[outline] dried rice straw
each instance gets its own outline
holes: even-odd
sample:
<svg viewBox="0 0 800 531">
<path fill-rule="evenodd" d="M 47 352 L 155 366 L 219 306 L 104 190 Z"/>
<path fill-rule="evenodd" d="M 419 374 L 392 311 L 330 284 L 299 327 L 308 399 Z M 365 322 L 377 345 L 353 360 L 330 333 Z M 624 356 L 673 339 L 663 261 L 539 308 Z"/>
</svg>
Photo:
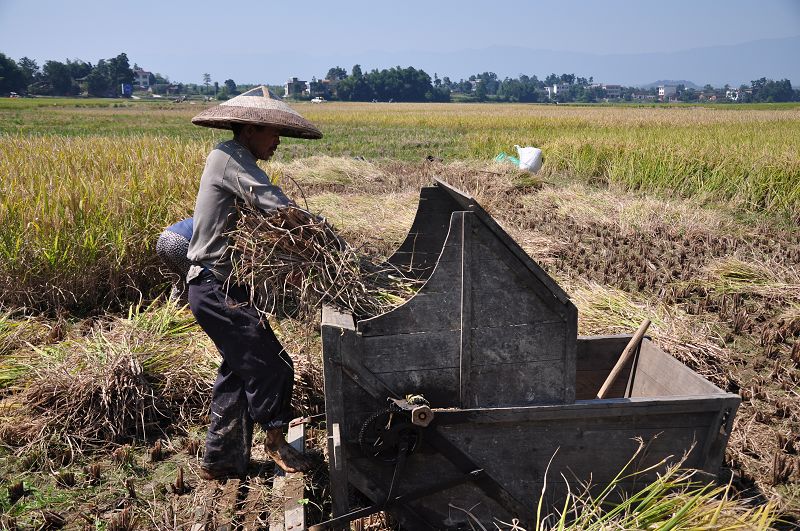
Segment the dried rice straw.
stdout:
<svg viewBox="0 0 800 531">
<path fill-rule="evenodd" d="M 325 219 L 300 208 L 291 206 L 267 213 L 250 206 L 242 206 L 236 229 L 230 233 L 235 282 L 249 287 L 253 304 L 263 314 L 304 320 L 318 313 L 323 304 L 329 304 L 350 312 L 360 319 L 381 314 L 402 303 L 414 294 L 420 282 L 406 277 L 401 270 L 391 264 L 377 262 L 370 258 L 363 249 L 356 249 L 348 245 Z"/>
</svg>

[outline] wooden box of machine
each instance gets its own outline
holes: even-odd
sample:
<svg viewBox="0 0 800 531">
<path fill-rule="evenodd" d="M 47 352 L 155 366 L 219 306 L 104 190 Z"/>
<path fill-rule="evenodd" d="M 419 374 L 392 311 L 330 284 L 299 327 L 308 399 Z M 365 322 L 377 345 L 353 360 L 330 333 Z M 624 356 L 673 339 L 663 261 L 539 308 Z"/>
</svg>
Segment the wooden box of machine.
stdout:
<svg viewBox="0 0 800 531">
<path fill-rule="evenodd" d="M 641 471 L 669 456 L 679 459 L 688 452 L 685 466 L 718 473 L 740 397 L 722 391 L 644 338 L 604 399 L 595 397 L 632 336 L 577 337 L 577 311 L 567 295 L 471 197 L 438 180 L 433 187 L 422 188 L 418 212 L 408 236 L 389 261 L 426 282 L 414 297 L 388 313 L 362 321 L 325 307 L 322 328 L 330 470 L 334 519 L 321 527 L 338 527 L 348 521 L 381 509 L 390 510 L 406 529 L 465 529 L 474 517 L 489 529 L 495 521 L 530 523 L 547 474 L 546 509 L 554 510 L 566 491 L 566 477 L 573 488 L 586 481 L 601 487 L 611 481 L 634 455 L 640 438 L 649 445 L 634 465 Z M 366 507 L 351 507 L 354 489 L 372 502 Z M 656 473 L 656 469 L 635 479 L 640 485 Z M 620 484 L 622 490 L 634 488 L 632 480 Z"/>
</svg>

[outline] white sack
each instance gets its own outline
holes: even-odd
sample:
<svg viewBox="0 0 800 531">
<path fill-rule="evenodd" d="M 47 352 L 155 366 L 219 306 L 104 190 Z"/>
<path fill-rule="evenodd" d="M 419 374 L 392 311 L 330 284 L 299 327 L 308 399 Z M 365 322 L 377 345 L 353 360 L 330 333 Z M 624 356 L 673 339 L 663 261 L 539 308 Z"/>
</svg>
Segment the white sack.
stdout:
<svg viewBox="0 0 800 531">
<path fill-rule="evenodd" d="M 520 169 L 529 171 L 536 174 L 542 167 L 542 150 L 534 147 L 522 147 L 515 145 L 514 147 L 517 149 L 519 161 L 520 161 L 519 166 Z"/>
</svg>

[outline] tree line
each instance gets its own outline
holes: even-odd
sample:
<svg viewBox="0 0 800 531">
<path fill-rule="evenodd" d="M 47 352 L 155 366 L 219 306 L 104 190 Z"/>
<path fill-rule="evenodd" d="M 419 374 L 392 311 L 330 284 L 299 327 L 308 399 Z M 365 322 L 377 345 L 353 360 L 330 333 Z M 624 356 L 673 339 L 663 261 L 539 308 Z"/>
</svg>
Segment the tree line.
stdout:
<svg viewBox="0 0 800 531">
<path fill-rule="evenodd" d="M 317 97 L 345 101 L 405 101 L 424 102 L 471 101 L 520 102 L 524 103 L 547 102 L 567 103 L 572 102 L 591 103 L 608 100 L 632 101 L 636 99 L 658 99 L 658 87 L 646 89 L 627 86 L 609 86 L 593 82 L 593 78 L 564 73 L 559 75 L 552 73 L 542 79 L 522 74 L 515 78 L 508 77 L 501 79 L 493 72 L 485 72 L 455 81 L 447 77 L 440 78 L 436 72 L 432 78 L 422 70 L 397 67 L 364 73 L 357 63 L 348 75 L 346 70 L 339 66 L 331 68 L 323 79 L 313 78 L 309 85 L 309 91 L 291 95 L 299 100 Z M 689 102 L 706 101 L 779 102 L 800 101 L 800 90 L 793 89 L 788 79 L 774 80 L 762 78 L 734 89 L 728 86 L 717 88 L 707 85 L 700 90 L 677 84 L 673 100 Z"/>
<path fill-rule="evenodd" d="M 100 59 L 94 64 L 80 59 L 60 61 L 52 60 L 45 61 L 41 66 L 34 60 L 24 56 L 16 62 L 0 52 L 0 95 L 7 95 L 13 93 L 37 96 L 69 96 L 86 95 L 96 97 L 118 97 L 124 95 L 121 89 L 123 85 L 135 85 L 137 65 L 131 66 L 126 53 L 121 53 L 114 57 L 106 59 Z M 212 89 L 208 74 L 204 74 L 204 85 L 195 84 L 171 83 L 168 77 L 157 73 L 149 73 L 148 84 L 153 94 L 188 94 L 217 95 L 222 99 L 238 94 L 240 89 L 231 78 L 226 80 L 221 88 L 215 82 Z"/>
<path fill-rule="evenodd" d="M 356 63 L 349 72 L 338 66 L 330 68 L 323 79 L 312 78 L 307 89 L 289 95 L 300 99 L 317 97 L 345 101 L 446 102 L 452 101 L 541 102 L 582 102 L 589 103 L 613 99 L 628 101 L 638 98 L 653 99 L 657 96 L 657 88 L 642 90 L 635 87 L 615 87 L 613 92 L 593 79 L 565 73 L 558 75 L 551 73 L 543 79 L 522 74 L 515 78 L 507 77 L 500 79 L 494 72 L 485 72 L 455 81 L 446 76 L 441 79 L 436 72 L 433 77 L 421 69 L 396 67 L 366 72 Z M 136 64 L 132 68 L 125 52 L 109 59 L 101 59 L 94 64 L 78 59 L 63 61 L 48 60 L 40 67 L 35 60 L 25 57 L 15 61 L 0 52 L 0 95 L 12 93 L 35 95 L 68 96 L 83 94 L 98 97 L 113 97 L 121 95 L 120 86 L 134 84 Z M 773 80 L 762 77 L 736 89 L 726 86 L 720 89 L 707 85 L 701 90 L 678 85 L 672 98 L 684 102 L 734 100 L 741 102 L 777 102 L 800 101 L 800 90 L 794 89 L 789 79 Z M 150 75 L 148 83 L 153 94 L 199 94 L 224 100 L 247 89 L 226 78 L 222 86 L 211 82 L 210 74 L 203 74 L 203 85 L 170 83 L 169 78 L 158 73 Z"/>
<path fill-rule="evenodd" d="M 16 92 L 22 94 L 64 96 L 73 96 L 85 92 L 92 96 L 103 97 L 116 96 L 120 94 L 121 84 L 132 84 L 134 80 L 134 72 L 125 53 L 121 53 L 115 57 L 107 59 L 101 59 L 94 65 L 79 59 L 62 61 L 48 60 L 40 67 L 35 60 L 24 57 L 15 62 L 0 52 L 0 93 Z"/>
</svg>

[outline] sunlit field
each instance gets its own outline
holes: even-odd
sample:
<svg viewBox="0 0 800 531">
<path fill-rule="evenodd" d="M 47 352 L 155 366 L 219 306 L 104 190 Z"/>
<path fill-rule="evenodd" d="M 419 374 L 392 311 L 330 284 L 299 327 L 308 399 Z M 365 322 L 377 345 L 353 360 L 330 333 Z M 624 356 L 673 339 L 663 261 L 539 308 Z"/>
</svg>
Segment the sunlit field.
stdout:
<svg viewBox="0 0 800 531">
<path fill-rule="evenodd" d="M 649 514 L 690 514 L 684 528 L 769 529 L 777 513 L 800 516 L 800 230 L 800 105 L 610 106 L 491 104 L 293 103 L 298 111 L 320 127 L 326 137 L 318 141 L 283 139 L 274 160 L 263 165 L 292 198 L 327 217 L 348 241 L 369 243 L 377 252 L 388 253 L 402 240 L 414 217 L 419 189 L 437 176 L 471 193 L 566 291 L 579 309 L 580 334 L 631 333 L 645 317 L 654 321 L 650 333 L 659 346 L 724 389 L 743 398 L 727 453 L 724 479 L 732 485 L 700 491 L 677 472 L 642 493 L 658 507 L 630 504 L 616 528 L 634 525 L 637 506 Z M 163 303 L 170 284 L 153 251 L 162 228 L 190 215 L 206 154 L 231 133 L 193 126 L 189 120 L 205 106 L 171 102 L 40 98 L 0 100 L 0 433 L 1 509 L 29 528 L 44 524 L 43 506 L 77 518 L 93 504 L 112 507 L 92 516 L 100 526 L 120 517 L 113 500 L 127 495 L 131 477 L 142 495 L 129 505 L 142 521 L 157 527 L 178 495 L 167 488 L 179 467 L 194 468 L 217 355 L 186 309 Z M 283 323 L 278 329 L 298 363 L 299 412 L 316 415 L 320 410 L 319 338 L 314 333 L 316 323 Z M 112 425 L 114 439 L 106 446 L 103 429 L 82 419 L 99 418 L 91 397 L 124 392 L 127 367 L 138 367 L 137 401 L 125 413 L 148 418 L 148 432 L 137 423 Z M 493 159 L 500 152 L 515 155 L 514 145 L 541 147 L 545 156 L 542 171 L 535 176 Z M 90 485 L 90 464 L 99 462 L 105 482 L 68 491 L 52 471 L 74 471 Z M 56 415 L 48 405 L 68 403 L 87 408 L 86 414 Z M 26 481 L 35 494 L 11 503 L 11 484 Z M 166 461 L 149 461 L 157 437 L 165 437 Z M 172 517 L 188 527 L 193 517 L 189 507 Z M 195 481 L 197 500 L 214 495 Z M 751 506 L 735 500 L 737 494 L 759 497 Z M 173 431 L 161 432 L 152 427 L 167 422 Z M 62 377 L 86 365 L 79 378 Z"/>
</svg>

